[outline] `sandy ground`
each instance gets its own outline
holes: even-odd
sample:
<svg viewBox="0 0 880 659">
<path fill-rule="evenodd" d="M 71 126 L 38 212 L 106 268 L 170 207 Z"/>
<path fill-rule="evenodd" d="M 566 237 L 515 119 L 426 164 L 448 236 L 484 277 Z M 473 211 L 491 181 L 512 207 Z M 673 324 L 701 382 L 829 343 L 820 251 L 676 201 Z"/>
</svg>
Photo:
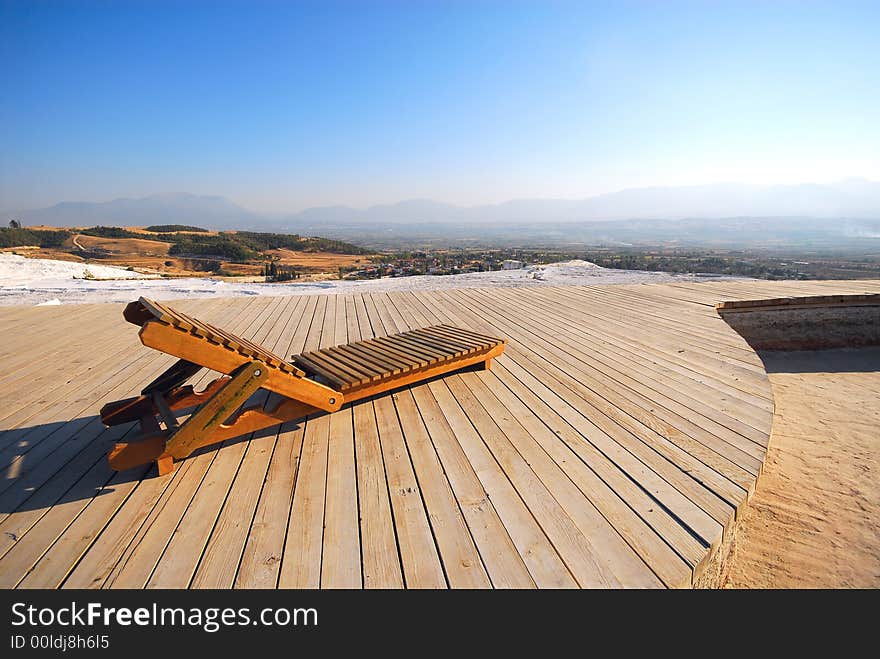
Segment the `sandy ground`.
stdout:
<svg viewBox="0 0 880 659">
<path fill-rule="evenodd" d="M 431 290 L 470 287 L 521 287 L 525 286 L 659 283 L 670 281 L 688 281 L 724 278 L 717 276 L 672 275 L 668 273 L 606 269 L 585 261 L 575 261 L 513 270 L 442 276 L 417 276 L 358 281 L 318 281 L 271 284 L 223 280 L 212 278 L 181 278 L 134 281 L 130 277 L 143 275 L 116 268 L 42 259 L 28 259 L 10 254 L 0 253 L 0 305 L 20 304 L 126 302 L 145 296 L 160 300 L 200 297 L 323 294 L 409 290 Z M 98 278 L 120 277 L 113 281 L 97 281 L 82 278 L 85 266 Z"/>
<path fill-rule="evenodd" d="M 880 348 L 808 352 L 766 353 L 762 355 L 772 383 L 776 409 L 771 440 L 763 473 L 758 481 L 757 489 L 738 524 L 732 551 L 723 569 L 722 586 L 729 588 L 799 588 L 880 587 L 880 395 Z"/>
</svg>

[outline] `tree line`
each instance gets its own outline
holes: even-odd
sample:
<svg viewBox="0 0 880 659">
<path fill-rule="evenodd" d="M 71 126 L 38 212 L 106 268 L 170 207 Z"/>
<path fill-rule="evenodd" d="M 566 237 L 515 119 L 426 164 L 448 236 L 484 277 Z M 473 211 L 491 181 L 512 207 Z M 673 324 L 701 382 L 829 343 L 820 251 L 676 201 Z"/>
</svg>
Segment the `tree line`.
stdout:
<svg viewBox="0 0 880 659">
<path fill-rule="evenodd" d="M 76 231 L 83 235 L 116 239 L 132 238 L 141 239 L 148 238 L 163 242 L 172 243 L 169 249 L 169 255 L 215 256 L 236 262 L 242 262 L 259 258 L 264 251 L 275 249 L 285 249 L 307 252 L 330 252 L 351 255 L 367 255 L 369 251 L 347 242 L 319 237 L 305 237 L 294 234 L 260 233 L 256 232 L 221 232 L 215 235 L 200 235 L 206 230 L 186 225 L 153 225 L 147 228 L 158 232 L 150 237 L 121 227 L 107 226 L 96 226 Z M 55 231 L 15 228 L 0 228 L 0 247 L 35 246 L 60 248 L 75 232 L 65 229 Z M 196 233 L 164 233 L 159 231 L 192 231 Z"/>
</svg>

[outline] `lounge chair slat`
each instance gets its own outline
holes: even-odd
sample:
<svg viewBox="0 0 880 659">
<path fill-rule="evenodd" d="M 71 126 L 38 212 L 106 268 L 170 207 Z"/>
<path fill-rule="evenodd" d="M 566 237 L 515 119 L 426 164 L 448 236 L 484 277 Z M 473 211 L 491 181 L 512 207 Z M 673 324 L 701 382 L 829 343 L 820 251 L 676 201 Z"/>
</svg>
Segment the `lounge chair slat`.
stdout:
<svg viewBox="0 0 880 659">
<path fill-rule="evenodd" d="M 428 345 L 426 341 L 421 340 L 417 337 L 405 335 L 398 335 L 393 339 L 401 344 L 412 346 L 414 348 L 434 357 L 442 362 L 450 356 L 447 351 L 441 348 Z"/>
<path fill-rule="evenodd" d="M 375 366 L 383 372 L 390 372 L 394 374 L 412 369 L 410 365 L 403 365 L 396 361 L 392 361 L 389 357 L 385 357 L 362 346 L 348 345 L 339 347 L 340 351 L 350 355 L 354 358 L 360 359 Z"/>
<path fill-rule="evenodd" d="M 504 339 L 474 332 L 471 330 L 466 329 L 444 324 L 439 326 L 450 331 L 461 333 L 462 335 L 474 337 L 474 338 L 486 340 L 490 342 L 494 345 L 502 344 L 506 343 Z"/>
<path fill-rule="evenodd" d="M 145 298 L 140 298 L 139 302 L 159 320 L 168 324 L 173 324 L 174 318 L 171 311 L 163 305 L 147 299 Z"/>
<path fill-rule="evenodd" d="M 378 337 L 364 342 L 365 346 L 373 347 L 378 350 L 383 350 L 401 355 L 405 358 L 412 360 L 415 365 L 425 365 L 431 362 L 431 358 L 424 354 L 416 352 L 399 343 L 385 341 L 386 337 Z"/>
<path fill-rule="evenodd" d="M 441 337 L 459 342 L 467 345 L 482 346 L 488 343 L 471 337 L 466 337 L 460 334 L 456 334 L 448 331 L 440 327 L 434 326 L 423 328 L 420 331 L 424 334 Z"/>
<path fill-rule="evenodd" d="M 175 312 L 172 314 L 173 320 L 173 325 L 185 331 L 192 331 L 193 327 L 193 324 L 187 321 L 181 314 Z"/>
<path fill-rule="evenodd" d="M 405 372 L 420 367 L 423 363 L 420 359 L 406 353 L 385 347 L 377 343 L 372 344 L 360 343 L 355 348 L 360 351 L 365 351 L 370 354 L 375 355 L 381 362 L 390 364 L 392 368 L 398 368 Z"/>
<path fill-rule="evenodd" d="M 210 326 L 204 323 L 199 323 L 194 326 L 192 331 L 196 335 L 219 345 L 228 346 L 234 342 L 230 336 L 225 334 L 221 331 L 216 330 Z"/>
<path fill-rule="evenodd" d="M 224 345 L 232 349 L 239 351 L 243 346 L 243 342 L 240 338 L 214 326 L 205 323 L 203 327 L 207 334 Z"/>
<path fill-rule="evenodd" d="M 387 368 L 381 367 L 374 364 L 370 361 L 356 354 L 352 354 L 342 349 L 342 347 L 331 347 L 326 352 L 333 356 L 333 358 L 364 374 L 372 380 L 379 379 L 388 372 Z"/>
<path fill-rule="evenodd" d="M 423 342 L 440 350 L 446 353 L 453 351 L 453 356 L 458 356 L 462 354 L 468 354 L 478 348 L 438 336 L 429 334 L 425 332 L 420 332 L 413 335 L 413 339 Z"/>
<path fill-rule="evenodd" d="M 398 336 L 393 338 L 387 337 L 378 337 L 372 340 L 377 343 L 413 356 L 419 359 L 419 361 L 429 364 L 438 362 L 440 359 L 438 355 L 408 341 Z"/>
<path fill-rule="evenodd" d="M 327 380 L 334 386 L 338 388 L 345 386 L 346 382 L 338 377 L 339 376 L 323 367 L 321 364 L 316 363 L 304 355 L 298 355 L 294 358 L 296 364 L 308 372 L 319 375 Z"/>
<path fill-rule="evenodd" d="M 339 370 L 349 375 L 352 381 L 357 380 L 364 383 L 380 379 L 383 373 L 373 371 L 369 369 L 361 362 L 356 361 L 341 354 L 333 348 L 328 349 L 317 351 L 320 356 Z"/>
<path fill-rule="evenodd" d="M 353 373 L 343 366 L 337 363 L 318 350 L 301 355 L 322 368 L 327 372 L 334 374 L 338 381 L 343 385 L 348 385 L 354 382 L 359 382 L 363 377 L 361 374 Z"/>
<path fill-rule="evenodd" d="M 491 345 L 473 339 L 469 339 L 458 337 L 448 335 L 440 331 L 430 331 L 426 333 L 448 343 L 461 346 L 472 351 L 486 349 L 491 347 Z"/>
<path fill-rule="evenodd" d="M 406 338 L 409 340 L 434 351 L 445 358 L 458 356 L 464 352 L 460 347 L 448 345 L 441 342 L 426 335 L 413 335 Z"/>
<path fill-rule="evenodd" d="M 435 327 L 454 333 L 469 336 L 497 343 L 503 341 L 503 339 L 484 334 L 468 329 L 446 324 L 442 324 Z"/>
<path fill-rule="evenodd" d="M 263 357 L 268 355 L 268 352 L 252 344 L 245 339 L 221 329 L 207 323 L 203 323 L 194 319 L 187 319 L 208 337 L 216 340 L 222 344 L 243 354 L 254 357 Z"/>
<path fill-rule="evenodd" d="M 454 334 L 444 329 L 435 326 L 435 327 L 424 328 L 426 333 L 443 337 L 464 345 L 482 349 L 492 347 L 495 343 L 485 340 L 481 340 L 474 338 L 466 337 L 460 334 Z"/>
<path fill-rule="evenodd" d="M 398 349 L 409 351 L 422 356 L 430 361 L 436 361 L 443 356 L 440 351 L 432 350 L 415 342 L 411 338 L 404 335 L 396 335 L 389 337 L 380 337 L 375 340 L 384 344 L 389 345 Z"/>
</svg>

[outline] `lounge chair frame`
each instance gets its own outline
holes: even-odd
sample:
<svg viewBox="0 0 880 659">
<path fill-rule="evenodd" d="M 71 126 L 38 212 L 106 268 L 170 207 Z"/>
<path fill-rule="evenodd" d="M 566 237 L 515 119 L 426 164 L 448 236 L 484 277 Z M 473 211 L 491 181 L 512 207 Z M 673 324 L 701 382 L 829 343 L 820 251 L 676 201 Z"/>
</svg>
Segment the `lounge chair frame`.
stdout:
<svg viewBox="0 0 880 659">
<path fill-rule="evenodd" d="M 132 441 L 116 444 L 108 455 L 110 466 L 119 471 L 156 461 L 160 476 L 173 471 L 175 464 L 200 448 L 313 414 L 338 411 L 342 405 L 475 365 L 489 370 L 492 359 L 504 352 L 505 340 L 445 324 L 296 355 L 289 362 L 248 341 L 143 297 L 127 305 L 123 314 L 128 322 L 141 326 L 139 337 L 144 345 L 178 357 L 178 361 L 142 390 L 141 395 L 105 404 L 101 411 L 101 419 L 108 427 L 139 420 L 142 434 Z M 222 374 L 199 392 L 184 383 L 204 367 Z M 260 387 L 279 395 L 281 400 L 271 405 L 242 406 Z M 178 416 L 195 407 L 199 408 L 181 424 Z"/>
</svg>

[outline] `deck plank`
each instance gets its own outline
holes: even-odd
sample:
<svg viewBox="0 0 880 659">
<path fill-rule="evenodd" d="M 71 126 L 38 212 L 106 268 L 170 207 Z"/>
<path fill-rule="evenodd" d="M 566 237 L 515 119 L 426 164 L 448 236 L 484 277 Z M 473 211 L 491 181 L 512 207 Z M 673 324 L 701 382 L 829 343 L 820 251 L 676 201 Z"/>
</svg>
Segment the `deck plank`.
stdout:
<svg viewBox="0 0 880 659">
<path fill-rule="evenodd" d="M 353 410 L 347 405 L 340 414 L 331 414 L 328 456 L 325 519 L 325 534 L 323 550 L 321 588 L 358 588 L 362 586 L 361 554 L 357 492 L 357 480 Z M 342 344 L 360 339 L 354 307 L 342 296 L 335 296 L 333 301 L 335 324 L 332 341 L 329 336 L 323 347 Z"/>
</svg>

